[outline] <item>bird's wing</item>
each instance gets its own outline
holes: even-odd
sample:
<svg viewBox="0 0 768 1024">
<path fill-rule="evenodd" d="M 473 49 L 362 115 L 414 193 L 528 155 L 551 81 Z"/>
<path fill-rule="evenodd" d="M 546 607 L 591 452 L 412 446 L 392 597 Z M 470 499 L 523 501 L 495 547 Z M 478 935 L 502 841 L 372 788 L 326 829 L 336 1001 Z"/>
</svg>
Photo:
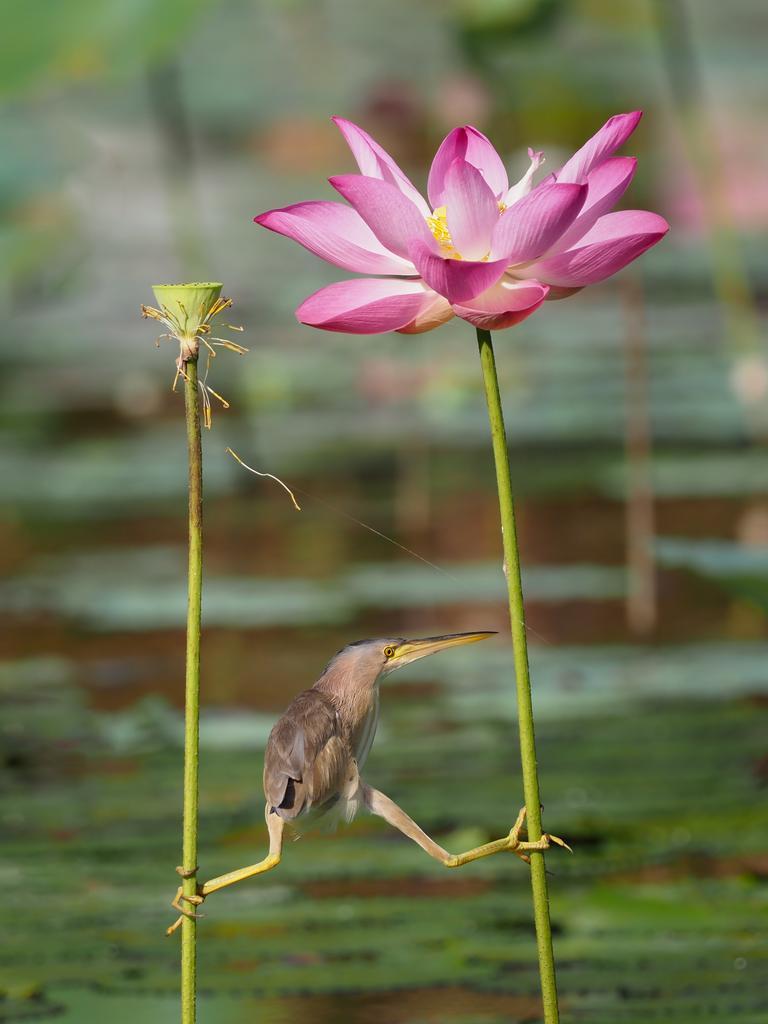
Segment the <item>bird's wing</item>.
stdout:
<svg viewBox="0 0 768 1024">
<path fill-rule="evenodd" d="M 273 728 L 266 747 L 264 766 L 264 790 L 268 804 L 286 820 L 291 820 L 312 807 L 318 807 L 337 797 L 352 758 L 348 745 L 342 734 L 335 707 L 330 699 L 319 691 L 312 689 L 304 692 L 295 699 Z"/>
</svg>

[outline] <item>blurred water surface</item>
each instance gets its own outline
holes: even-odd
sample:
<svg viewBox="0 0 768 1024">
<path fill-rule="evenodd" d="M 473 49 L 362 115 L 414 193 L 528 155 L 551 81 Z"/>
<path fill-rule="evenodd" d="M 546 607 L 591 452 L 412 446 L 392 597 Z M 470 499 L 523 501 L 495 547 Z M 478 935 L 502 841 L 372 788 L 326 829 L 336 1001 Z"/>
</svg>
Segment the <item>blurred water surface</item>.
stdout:
<svg viewBox="0 0 768 1024">
<path fill-rule="evenodd" d="M 0 875 L 7 926 L 0 941 L 0 1021 L 176 1021 L 177 944 L 163 937 L 179 861 L 186 484 L 180 395 L 170 394 L 174 350 L 137 317 L 154 281 L 221 278 L 251 353 L 216 357 L 210 380 L 231 402 L 205 437 L 206 534 L 203 665 L 201 870 L 208 877 L 262 856 L 261 754 L 274 718 L 344 642 L 366 636 L 500 629 L 498 641 L 431 660 L 386 682 L 380 733 L 366 774 L 453 850 L 505 833 L 522 802 L 494 485 L 474 337 L 460 321 L 421 337 L 349 338 L 298 328 L 291 312 L 301 298 L 342 274 L 249 222 L 262 209 L 332 195 L 324 177 L 353 167 L 327 116 L 339 112 L 364 124 L 423 184 L 431 151 L 454 123 L 475 122 L 492 136 L 515 173 L 529 144 L 546 150 L 551 168 L 617 109 L 647 108 L 631 152 L 642 160 L 629 202 L 662 211 L 674 227 L 668 239 L 620 279 L 544 309 L 497 340 L 523 547 L 545 821 L 576 850 L 548 858 L 564 1022 L 763 1022 L 768 1014 L 766 559 L 768 555 L 768 370 L 758 336 L 767 278 L 762 4 L 677 4 L 586 2 L 275 3 L 76 1 L 37 18 L 34 3 L 10 22 L 2 66 L 1 251 L 5 259 L 0 469 L 2 484 Z M 487 1024 L 540 1019 L 526 867 L 499 856 L 450 875 L 374 818 L 289 845 L 278 871 L 209 900 L 200 929 L 201 1020 L 373 1024 Z M 277 486 L 246 474 L 224 451 L 226 446 L 297 488 L 300 514 Z M 697 165 L 695 137 L 703 124 L 713 128 L 712 167 Z"/>
</svg>

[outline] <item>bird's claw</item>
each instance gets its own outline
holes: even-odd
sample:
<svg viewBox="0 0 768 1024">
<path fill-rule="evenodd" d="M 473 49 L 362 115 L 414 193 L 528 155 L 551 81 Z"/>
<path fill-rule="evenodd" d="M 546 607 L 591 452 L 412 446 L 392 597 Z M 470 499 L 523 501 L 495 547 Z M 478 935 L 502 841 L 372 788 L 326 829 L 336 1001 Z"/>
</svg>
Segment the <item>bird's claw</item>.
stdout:
<svg viewBox="0 0 768 1024">
<path fill-rule="evenodd" d="M 552 834 L 547 833 L 546 832 L 542 838 L 546 838 L 550 845 L 553 843 L 567 850 L 568 852 L 573 853 L 572 847 L 561 838 Z"/>
<path fill-rule="evenodd" d="M 508 849 L 526 862 L 530 863 L 529 852 L 542 852 L 549 849 L 555 844 L 573 853 L 572 848 L 560 837 L 544 832 L 537 841 L 521 841 L 519 837 L 526 815 L 526 808 L 522 807 L 517 819 L 508 836 Z"/>
<path fill-rule="evenodd" d="M 172 935 L 180 926 L 184 918 L 195 920 L 204 916 L 187 909 L 181 905 L 181 900 L 195 907 L 200 906 L 205 901 L 205 896 L 201 893 L 186 895 L 183 892 L 183 887 L 180 886 L 177 890 L 176 894 L 171 903 L 172 907 L 179 912 L 180 916 L 173 924 L 166 929 L 166 935 Z M 176 871 L 184 877 L 192 877 L 191 874 L 185 874 L 182 869 L 177 868 Z"/>
</svg>

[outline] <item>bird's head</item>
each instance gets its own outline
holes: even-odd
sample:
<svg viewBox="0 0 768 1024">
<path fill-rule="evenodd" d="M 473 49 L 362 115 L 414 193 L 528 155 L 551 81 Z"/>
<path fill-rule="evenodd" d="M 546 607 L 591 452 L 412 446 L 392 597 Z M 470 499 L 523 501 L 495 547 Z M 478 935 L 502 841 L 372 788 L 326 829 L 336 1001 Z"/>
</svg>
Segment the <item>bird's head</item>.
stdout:
<svg viewBox="0 0 768 1024">
<path fill-rule="evenodd" d="M 459 633 L 415 639 L 408 639 L 400 637 L 389 637 L 362 640 L 349 644 L 335 655 L 325 670 L 324 677 L 342 675 L 348 680 L 353 680 L 358 685 L 371 684 L 399 668 L 423 658 L 450 648 L 485 640 L 497 634 L 493 631 Z"/>
</svg>

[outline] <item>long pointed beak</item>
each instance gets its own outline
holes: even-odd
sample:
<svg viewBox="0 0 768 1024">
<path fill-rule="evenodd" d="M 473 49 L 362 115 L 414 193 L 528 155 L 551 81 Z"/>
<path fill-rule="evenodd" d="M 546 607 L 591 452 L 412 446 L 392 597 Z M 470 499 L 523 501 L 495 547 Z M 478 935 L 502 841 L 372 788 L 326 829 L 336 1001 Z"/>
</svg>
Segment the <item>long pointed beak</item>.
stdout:
<svg viewBox="0 0 768 1024">
<path fill-rule="evenodd" d="M 410 640 L 404 642 L 396 647 L 387 667 L 390 671 L 430 655 L 435 654 L 453 647 L 482 641 L 498 634 L 494 631 L 460 633 Z"/>
</svg>

